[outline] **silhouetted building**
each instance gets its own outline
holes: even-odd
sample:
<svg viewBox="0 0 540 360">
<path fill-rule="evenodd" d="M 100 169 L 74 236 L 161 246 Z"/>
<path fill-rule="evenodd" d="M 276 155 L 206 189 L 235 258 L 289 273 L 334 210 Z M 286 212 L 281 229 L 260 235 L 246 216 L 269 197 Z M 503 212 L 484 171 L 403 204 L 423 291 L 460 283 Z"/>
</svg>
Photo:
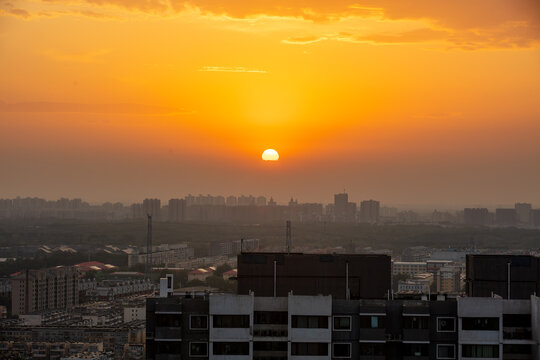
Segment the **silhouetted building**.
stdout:
<svg viewBox="0 0 540 360">
<path fill-rule="evenodd" d="M 470 225 L 481 226 L 490 225 L 490 216 L 489 212 L 487 208 L 464 208 L 464 220 L 465 224 Z"/>
<path fill-rule="evenodd" d="M 531 222 L 531 211 L 532 209 L 531 204 L 525 203 L 516 203 L 515 206 L 516 214 L 518 223 L 526 225 L 529 225 Z"/>
<path fill-rule="evenodd" d="M 497 225 L 508 226 L 513 226 L 517 225 L 517 214 L 516 209 L 507 209 L 500 208 L 496 209 L 495 217 Z"/>
<path fill-rule="evenodd" d="M 531 211 L 531 222 L 533 226 L 540 226 L 540 209 L 535 209 Z"/>
<path fill-rule="evenodd" d="M 168 217 L 169 221 L 176 222 L 181 222 L 185 220 L 186 206 L 186 201 L 183 199 L 170 199 L 168 203 Z"/>
<path fill-rule="evenodd" d="M 466 291 L 468 296 L 473 297 L 488 297 L 495 294 L 508 299 L 508 286 L 510 283 L 510 299 L 528 299 L 532 295 L 540 293 L 540 259 L 536 257 L 527 255 L 467 255 L 466 260 Z"/>
<path fill-rule="evenodd" d="M 360 222 L 374 223 L 378 222 L 379 218 L 379 214 L 380 204 L 378 201 L 372 200 L 361 201 L 360 210 Z"/>
<path fill-rule="evenodd" d="M 154 220 L 160 220 L 161 218 L 161 201 L 158 199 L 144 199 L 142 206 L 142 208 L 144 215 L 148 215 L 147 214 L 151 215 Z"/>
<path fill-rule="evenodd" d="M 352 299 L 376 299 L 386 297 L 391 287 L 391 256 L 383 255 L 345 254 L 331 255 L 290 253 L 245 253 L 238 255 L 238 294 L 247 294 L 252 291 L 258 296 L 273 296 L 275 286 L 276 296 L 285 296 L 291 291 L 297 295 L 330 295 L 337 299 L 344 299 L 348 297 Z"/>
<path fill-rule="evenodd" d="M 356 215 L 356 203 L 349 202 L 347 193 L 334 194 L 334 206 L 333 213 L 335 221 L 342 222 L 354 222 Z"/>
</svg>

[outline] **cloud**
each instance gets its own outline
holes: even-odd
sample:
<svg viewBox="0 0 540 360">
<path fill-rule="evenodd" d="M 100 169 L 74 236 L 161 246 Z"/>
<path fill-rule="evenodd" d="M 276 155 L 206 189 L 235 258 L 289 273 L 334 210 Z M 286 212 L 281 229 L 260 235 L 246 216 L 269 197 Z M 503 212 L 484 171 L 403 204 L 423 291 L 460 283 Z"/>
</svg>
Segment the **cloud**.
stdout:
<svg viewBox="0 0 540 360">
<path fill-rule="evenodd" d="M 13 4 L 9 2 L 0 2 L 0 15 L 4 15 L 3 14 L 11 16 L 18 17 L 23 19 L 27 19 L 31 17 L 31 15 L 27 10 L 19 8 L 15 8 Z"/>
<path fill-rule="evenodd" d="M 292 37 L 282 41 L 283 43 L 292 44 L 305 45 L 327 40 L 330 38 L 327 36 L 319 36 L 321 37 L 313 36 L 306 36 L 302 37 Z"/>
<path fill-rule="evenodd" d="M 439 41 L 448 43 L 448 48 L 473 49 L 492 48 L 534 47 L 540 45 L 540 0 L 534 0 L 423 0 L 407 1 L 385 0 L 222 0 L 79 0 L 78 4 L 90 4 L 96 7 L 113 6 L 127 10 L 167 16 L 185 12 L 231 19 L 255 19 L 266 16 L 301 19 L 313 22 L 339 24 L 341 20 L 352 18 L 379 20 L 380 23 L 405 20 L 421 21 L 427 29 L 414 30 L 409 33 L 378 33 L 374 34 L 358 33 L 352 38 L 347 37 L 340 39 L 334 37 L 333 40 L 364 42 L 376 44 L 391 44 Z M 316 35 L 309 37 L 292 37 L 282 42 L 304 45 L 324 40 L 331 40 L 324 36 Z M 92 17 L 105 17 L 100 11 L 84 9 L 77 14 Z M 12 12 L 12 16 L 27 17 L 31 15 L 26 11 L 21 9 L 6 9 L 2 12 Z M 64 4 L 69 0 L 41 0 L 42 2 Z"/>
<path fill-rule="evenodd" d="M 139 114 L 160 114 L 187 113 L 182 109 L 156 106 L 137 104 L 92 104 L 70 103 L 44 102 L 31 102 L 9 103 L 0 102 L 0 112 L 7 113 L 11 112 L 16 113 L 20 113 L 24 112 L 31 113 L 94 113 Z"/>
<path fill-rule="evenodd" d="M 203 72 L 222 72 L 243 73 L 267 73 L 267 71 L 265 70 L 254 69 L 243 67 L 235 66 L 237 67 L 231 67 L 211 66 L 204 66 L 197 70 Z"/>
</svg>

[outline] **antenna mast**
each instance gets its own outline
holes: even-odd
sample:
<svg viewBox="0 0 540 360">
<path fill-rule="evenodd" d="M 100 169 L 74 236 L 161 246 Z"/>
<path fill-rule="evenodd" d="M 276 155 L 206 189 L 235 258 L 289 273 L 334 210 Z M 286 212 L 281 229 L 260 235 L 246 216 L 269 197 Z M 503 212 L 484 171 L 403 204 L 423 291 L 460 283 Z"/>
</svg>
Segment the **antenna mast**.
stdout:
<svg viewBox="0 0 540 360">
<path fill-rule="evenodd" d="M 286 222 L 286 250 L 287 254 L 290 254 L 291 246 L 292 248 L 291 237 L 291 222 L 292 221 L 288 220 Z"/>
<path fill-rule="evenodd" d="M 147 279 L 148 278 L 150 278 L 150 275 L 152 271 L 152 220 L 152 216 L 149 214 L 147 214 L 148 221 L 147 236 L 147 244 L 146 265 L 145 271 Z"/>
</svg>

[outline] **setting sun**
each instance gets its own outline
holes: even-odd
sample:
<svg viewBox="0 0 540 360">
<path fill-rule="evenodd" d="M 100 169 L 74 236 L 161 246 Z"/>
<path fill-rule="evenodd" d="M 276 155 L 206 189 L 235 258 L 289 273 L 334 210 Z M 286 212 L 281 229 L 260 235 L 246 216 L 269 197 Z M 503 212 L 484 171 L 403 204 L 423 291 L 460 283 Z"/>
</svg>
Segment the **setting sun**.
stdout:
<svg viewBox="0 0 540 360">
<path fill-rule="evenodd" d="M 279 155 L 277 151 L 273 149 L 268 149 L 264 151 L 262 155 L 262 159 L 265 161 L 276 161 L 279 159 Z"/>
</svg>

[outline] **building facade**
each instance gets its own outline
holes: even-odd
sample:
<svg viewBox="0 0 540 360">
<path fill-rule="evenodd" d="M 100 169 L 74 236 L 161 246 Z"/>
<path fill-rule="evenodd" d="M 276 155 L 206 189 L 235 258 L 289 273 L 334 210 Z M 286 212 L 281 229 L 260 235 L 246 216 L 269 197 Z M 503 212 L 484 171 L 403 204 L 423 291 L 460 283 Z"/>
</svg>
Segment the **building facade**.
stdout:
<svg viewBox="0 0 540 360">
<path fill-rule="evenodd" d="M 25 314 L 48 309 L 71 309 L 79 304 L 79 282 L 77 270 L 73 267 L 55 267 L 55 268 L 36 270 L 26 270 L 11 278 L 12 298 L 12 314 L 16 315 Z"/>
</svg>

